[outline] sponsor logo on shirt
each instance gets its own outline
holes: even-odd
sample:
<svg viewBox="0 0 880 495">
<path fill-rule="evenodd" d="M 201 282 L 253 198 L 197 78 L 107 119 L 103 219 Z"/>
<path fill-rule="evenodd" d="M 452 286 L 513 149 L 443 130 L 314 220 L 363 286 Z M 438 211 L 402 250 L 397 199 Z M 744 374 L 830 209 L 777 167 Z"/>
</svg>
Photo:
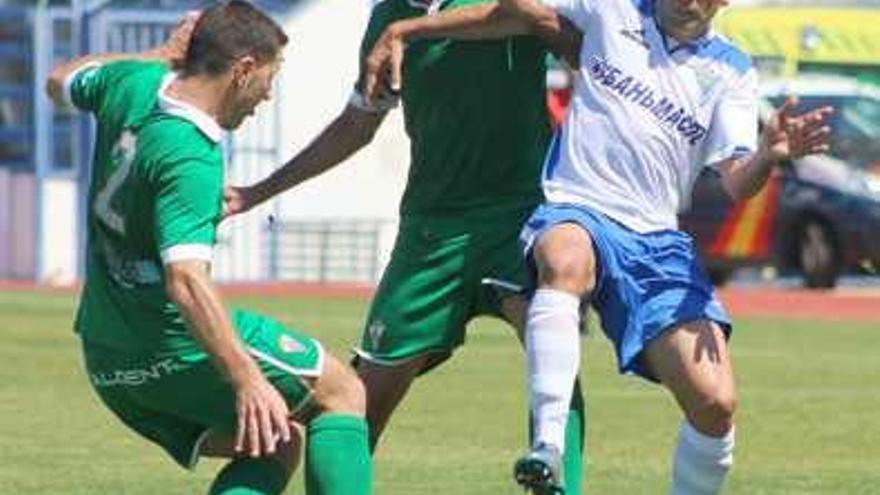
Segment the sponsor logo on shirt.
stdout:
<svg viewBox="0 0 880 495">
<path fill-rule="evenodd" d="M 696 67 L 694 70 L 694 75 L 704 101 L 711 92 L 710 90 L 718 83 L 720 76 L 717 72 L 711 69 Z"/>
<path fill-rule="evenodd" d="M 630 40 L 635 42 L 641 46 L 646 49 L 650 49 L 650 46 L 646 38 L 644 29 L 621 29 L 620 32 L 621 35 Z"/>
<path fill-rule="evenodd" d="M 660 125 L 676 133 L 686 140 L 690 145 L 694 145 L 704 139 L 707 133 L 707 128 L 669 95 L 660 94 L 653 88 L 604 59 L 594 55 L 589 62 L 588 72 L 592 79 L 619 96 L 624 100 L 640 106 Z"/>
</svg>

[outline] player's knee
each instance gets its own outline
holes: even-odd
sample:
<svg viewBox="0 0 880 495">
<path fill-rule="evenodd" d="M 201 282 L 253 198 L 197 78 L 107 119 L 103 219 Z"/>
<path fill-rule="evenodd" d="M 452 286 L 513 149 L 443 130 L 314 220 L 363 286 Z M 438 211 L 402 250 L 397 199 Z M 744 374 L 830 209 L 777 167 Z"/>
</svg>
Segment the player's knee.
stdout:
<svg viewBox="0 0 880 495">
<path fill-rule="evenodd" d="M 596 265 L 590 237 L 582 229 L 575 227 L 567 228 L 559 227 L 544 238 L 536 245 L 534 253 L 540 284 L 571 293 L 579 296 L 592 291 L 595 284 L 595 273 Z"/>
<path fill-rule="evenodd" d="M 316 383 L 314 393 L 315 400 L 320 408 L 325 412 L 340 412 L 364 416 L 366 407 L 365 390 L 362 382 L 355 372 L 349 367 L 334 358 L 329 358 L 324 368 L 322 375 Z"/>
<path fill-rule="evenodd" d="M 592 290 L 595 280 L 595 264 L 591 254 L 582 250 L 550 248 L 536 251 L 536 257 L 539 281 L 543 285 L 579 295 Z"/>
<path fill-rule="evenodd" d="M 701 432 L 708 435 L 718 437 L 722 436 L 729 432 L 733 426 L 735 413 L 737 408 L 737 398 L 735 393 L 718 392 L 707 397 L 695 408 L 689 412 L 690 419 L 695 428 Z"/>
<path fill-rule="evenodd" d="M 548 259 L 539 267 L 539 278 L 541 285 L 546 286 L 580 296 L 593 290 L 595 283 L 595 272 L 593 264 L 581 253 L 564 253 L 563 255 Z"/>
</svg>

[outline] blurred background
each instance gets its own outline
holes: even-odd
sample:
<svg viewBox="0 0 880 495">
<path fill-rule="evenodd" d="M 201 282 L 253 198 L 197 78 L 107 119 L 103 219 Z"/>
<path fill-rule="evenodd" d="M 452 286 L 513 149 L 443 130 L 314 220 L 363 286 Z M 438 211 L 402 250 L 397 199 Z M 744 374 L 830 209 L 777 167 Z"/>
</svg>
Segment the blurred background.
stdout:
<svg viewBox="0 0 880 495">
<path fill-rule="evenodd" d="M 880 123 L 880 1 L 734 1 L 718 18 L 716 28 L 752 55 L 761 75 L 762 119 L 789 94 L 799 95 L 802 107 L 834 104 L 832 152 L 781 166 L 760 195 L 743 204 L 731 204 L 710 171 L 700 179 L 689 211 L 681 216 L 682 226 L 695 235 L 714 280 L 719 283 L 766 284 L 828 288 L 840 285 L 880 285 Z M 212 3 L 193 0 L 66 0 L 24 1 L 0 0 L 0 279 L 63 285 L 75 283 L 83 272 L 84 225 L 92 131 L 87 117 L 54 109 L 43 92 L 43 83 L 54 64 L 88 52 L 142 50 L 160 42 L 184 12 Z M 234 282 L 269 281 L 375 283 L 386 263 L 396 229 L 398 201 L 406 178 L 408 146 L 399 112 L 393 112 L 372 144 L 341 167 L 249 214 L 222 224 L 215 273 L 220 280 Z M 302 147 L 343 109 L 357 75 L 359 41 L 372 3 L 368 0 L 264 0 L 255 2 L 283 23 L 291 38 L 275 96 L 238 133 L 225 139 L 229 184 L 250 184 L 269 173 Z M 569 80 L 566 69 L 551 59 L 548 74 L 548 104 L 556 119 L 565 111 Z"/>
<path fill-rule="evenodd" d="M 803 3 L 734 0 L 717 20 L 717 28 L 751 54 L 760 72 L 761 122 L 787 94 L 798 94 L 803 107 L 834 104 L 832 152 L 782 165 L 762 192 L 746 203 L 731 204 L 710 171 L 701 177 L 681 224 L 694 234 L 714 281 L 734 286 L 719 293 L 737 322 L 734 351 L 740 392 L 736 465 L 725 492 L 735 495 L 876 495 L 880 484 L 880 371 L 877 303 L 880 291 L 880 1 Z M 0 329 L 0 444 L 0 494 L 142 495 L 200 493 L 220 466 L 210 459 L 194 474 L 179 469 L 154 447 L 138 439 L 102 407 L 83 376 L 78 340 L 69 329 L 76 306 L 74 290 L 46 290 L 45 285 L 75 285 L 83 273 L 84 232 L 92 127 L 87 117 L 53 109 L 42 88 L 52 65 L 88 52 L 141 50 L 159 43 L 184 12 L 213 2 L 187 0 L 116 0 L 0 1 Z M 408 168 L 408 144 L 399 110 L 389 116 L 373 143 L 345 164 L 249 214 L 222 225 L 214 270 L 232 304 L 258 310 L 316 335 L 338 356 L 345 356 L 363 324 L 369 293 L 388 258 L 397 224 L 397 206 Z M 526 444 L 523 359 L 508 327 L 485 317 L 470 326 L 467 346 L 448 364 L 419 381 L 389 429 L 377 458 L 375 492 L 384 495 L 439 493 L 474 495 L 522 493 L 510 479 L 510 464 Z M 291 38 L 275 96 L 240 130 L 224 139 L 229 184 L 249 184 L 268 174 L 305 145 L 344 108 L 358 74 L 358 45 L 369 13 L 371 0 L 256 1 L 284 25 Z M 660 388 L 616 374 L 613 348 L 593 329 L 582 340 L 588 419 L 587 489 L 590 493 L 656 495 L 666 485 L 679 411 Z M 566 111 L 569 71 L 549 59 L 547 103 L 556 120 Z M 304 493 L 301 478 L 295 479 L 288 493 Z M 295 285 L 300 282 L 332 283 L 333 287 Z M 835 291 L 805 291 L 801 286 Z"/>
</svg>

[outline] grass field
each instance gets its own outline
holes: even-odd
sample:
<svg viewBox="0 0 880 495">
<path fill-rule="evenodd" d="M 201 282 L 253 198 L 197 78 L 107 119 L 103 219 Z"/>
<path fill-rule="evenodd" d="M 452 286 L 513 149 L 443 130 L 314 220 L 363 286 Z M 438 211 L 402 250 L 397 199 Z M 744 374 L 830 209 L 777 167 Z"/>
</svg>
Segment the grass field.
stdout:
<svg viewBox="0 0 880 495">
<path fill-rule="evenodd" d="M 736 464 L 726 494 L 880 494 L 880 329 L 874 324 L 836 324 L 779 320 L 740 320 L 733 347 L 740 389 L 740 410 Z M 69 331 L 76 300 L 71 295 L 0 292 L 0 442 L 0 494 L 141 495 L 203 493 L 218 464 L 204 461 L 193 474 L 179 469 L 160 451 L 128 432 L 98 404 L 83 375 L 76 336 Z M 509 331 L 499 323 L 483 319 L 472 326 L 468 345 L 447 365 L 418 382 L 393 421 L 376 460 L 376 495 L 428 494 L 487 495 L 520 493 L 509 479 L 510 464 L 524 445 L 523 361 Z M 589 412 L 586 492 L 601 494 L 664 494 L 669 458 L 679 415 L 671 399 L 660 388 L 615 374 L 611 351 L 603 336 L 596 334 L 585 339 L 584 370 Z M 356 338 L 366 302 L 350 298 L 234 298 L 233 305 L 258 309 L 320 337 L 331 350 L 341 355 Z M 298 478 L 287 493 L 303 494 Z"/>
</svg>

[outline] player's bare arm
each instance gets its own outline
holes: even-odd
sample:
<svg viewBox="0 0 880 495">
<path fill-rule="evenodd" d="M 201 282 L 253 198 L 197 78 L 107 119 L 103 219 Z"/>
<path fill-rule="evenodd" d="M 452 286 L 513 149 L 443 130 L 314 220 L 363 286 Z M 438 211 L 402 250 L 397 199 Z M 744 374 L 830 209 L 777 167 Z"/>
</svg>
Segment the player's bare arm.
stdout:
<svg viewBox="0 0 880 495">
<path fill-rule="evenodd" d="M 370 143 L 384 119 L 387 112 L 364 110 L 349 104 L 311 143 L 268 177 L 253 185 L 244 187 L 227 187 L 224 192 L 224 216 L 230 216 L 244 212 L 281 193 L 305 181 L 321 174 L 333 168 Z"/>
<path fill-rule="evenodd" d="M 202 261 L 187 261 L 169 262 L 165 267 L 165 284 L 168 295 L 179 308 L 190 330 L 213 360 L 216 367 L 230 382 L 236 394 L 238 423 L 235 440 L 235 451 L 254 457 L 275 453 L 277 441 L 289 442 L 291 437 L 287 406 L 281 395 L 264 377 L 254 361 L 241 344 L 219 295 L 209 276 L 209 263 Z"/>
<path fill-rule="evenodd" d="M 390 25 L 375 44 L 366 61 L 363 82 L 367 99 L 371 101 L 380 97 L 386 85 L 392 91 L 400 91 L 402 78 L 401 74 L 405 42 L 421 38 L 450 38 L 470 40 L 495 39 L 518 35 L 536 35 L 570 64 L 576 66 L 581 40 L 581 33 L 576 27 L 553 11 L 537 3 L 536 8 L 529 17 L 516 10 L 506 8 L 496 2 L 447 9 L 435 15 L 417 17 L 401 20 Z"/>
<path fill-rule="evenodd" d="M 790 97 L 767 122 L 761 134 L 759 148 L 755 153 L 740 159 L 728 160 L 719 165 L 724 186 L 730 196 L 736 200 L 746 199 L 756 194 L 763 186 L 777 162 L 799 158 L 806 155 L 825 152 L 829 150 L 828 139 L 831 130 L 826 124 L 826 119 L 833 111 L 831 107 L 822 107 L 802 114 L 794 115 L 793 111 L 797 103 L 796 99 Z"/>
<path fill-rule="evenodd" d="M 573 68 L 579 67 L 579 56 L 583 33 L 567 19 L 537 0 L 499 0 L 500 8 L 529 25 L 530 32 L 542 39 L 554 52 L 558 56 L 562 58 Z"/>
<path fill-rule="evenodd" d="M 178 65 L 184 58 L 193 29 L 199 16 L 199 12 L 189 12 L 178 24 L 164 43 L 147 51 L 136 53 L 112 53 L 92 54 L 81 57 L 59 65 L 53 69 L 47 81 L 46 90 L 51 99 L 58 105 L 63 105 L 64 101 L 63 92 L 65 83 L 69 77 L 83 67 L 90 64 L 134 59 L 151 60 L 163 60 L 173 67 Z"/>
</svg>

